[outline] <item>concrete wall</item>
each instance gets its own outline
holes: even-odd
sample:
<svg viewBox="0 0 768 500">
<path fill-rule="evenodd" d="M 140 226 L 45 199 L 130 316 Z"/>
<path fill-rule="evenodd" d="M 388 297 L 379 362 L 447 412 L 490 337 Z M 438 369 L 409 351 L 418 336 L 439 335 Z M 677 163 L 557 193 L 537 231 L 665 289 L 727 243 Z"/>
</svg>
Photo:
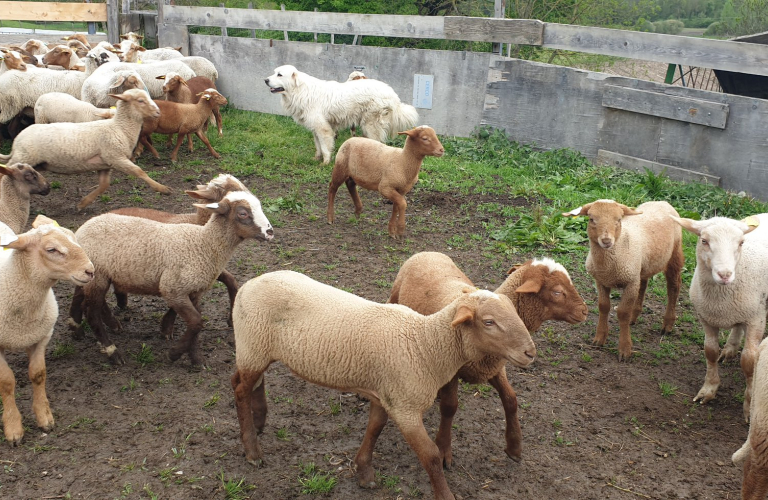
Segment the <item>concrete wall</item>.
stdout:
<svg viewBox="0 0 768 500">
<path fill-rule="evenodd" d="M 435 128 L 439 134 L 468 136 L 480 122 L 483 106 L 486 81 L 491 55 L 482 53 L 439 51 L 297 42 L 199 35 L 190 35 L 190 54 L 205 57 L 212 61 L 219 71 L 220 79 L 217 85 L 234 106 L 241 109 L 284 115 L 280 102 L 281 98 L 270 94 L 263 80 L 273 74 L 274 68 L 286 64 L 294 65 L 299 70 L 321 79 L 344 81 L 356 67 L 363 67 L 366 76 L 384 81 L 393 87 L 403 102 L 412 103 L 414 80 L 414 74 L 434 75 L 433 109 L 418 109 L 421 124 L 426 124 Z"/>
</svg>

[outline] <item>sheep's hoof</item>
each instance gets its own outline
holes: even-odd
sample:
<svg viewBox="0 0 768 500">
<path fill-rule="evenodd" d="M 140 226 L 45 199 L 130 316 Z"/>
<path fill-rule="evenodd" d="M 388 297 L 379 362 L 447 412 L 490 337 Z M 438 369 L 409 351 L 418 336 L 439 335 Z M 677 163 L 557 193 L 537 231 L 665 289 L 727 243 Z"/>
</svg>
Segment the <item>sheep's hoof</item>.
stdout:
<svg viewBox="0 0 768 500">
<path fill-rule="evenodd" d="M 11 447 L 15 447 L 20 445 L 23 437 L 23 432 L 19 434 L 15 434 L 11 436 L 7 435 L 5 436 L 6 440 L 11 446 Z"/>
<path fill-rule="evenodd" d="M 738 353 L 738 349 L 730 344 L 726 344 L 724 348 L 722 349 L 718 358 L 718 362 L 724 361 L 728 361 L 732 360 L 736 357 Z"/>
<path fill-rule="evenodd" d="M 510 459 L 517 463 L 520 463 L 522 459 L 522 455 L 520 450 L 513 451 L 505 448 L 505 452 Z"/>
<path fill-rule="evenodd" d="M 707 384 L 705 383 L 696 396 L 692 401 L 700 401 L 701 404 L 705 404 L 715 398 L 718 386 L 714 384 Z"/>
<path fill-rule="evenodd" d="M 185 351 L 176 348 L 172 348 L 168 353 L 168 359 L 172 362 L 174 362 L 178 360 L 182 355 Z"/>
<path fill-rule="evenodd" d="M 256 459 L 247 459 L 247 462 L 254 466 L 254 467 L 259 468 L 263 465 L 265 465 L 265 462 L 263 458 L 260 458 Z"/>
<path fill-rule="evenodd" d="M 109 356 L 109 360 L 112 365 L 118 366 L 125 365 L 125 360 L 119 350 L 116 350 L 115 352 L 110 355 Z"/>
<path fill-rule="evenodd" d="M 358 483 L 361 488 L 372 489 L 377 487 L 377 485 L 373 468 L 369 466 L 362 470 L 357 470 L 358 479 Z"/>
</svg>

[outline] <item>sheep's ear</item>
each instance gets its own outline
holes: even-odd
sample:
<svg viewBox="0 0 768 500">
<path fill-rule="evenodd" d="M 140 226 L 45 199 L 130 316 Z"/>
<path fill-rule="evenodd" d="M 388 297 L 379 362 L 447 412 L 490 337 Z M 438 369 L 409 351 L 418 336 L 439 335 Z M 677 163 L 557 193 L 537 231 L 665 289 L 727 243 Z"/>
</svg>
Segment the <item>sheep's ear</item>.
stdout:
<svg viewBox="0 0 768 500">
<path fill-rule="evenodd" d="M 589 203 L 573 210 L 569 212 L 562 213 L 562 215 L 566 217 L 575 216 L 582 216 L 587 215 L 592 206 L 592 203 Z"/>
<path fill-rule="evenodd" d="M 108 119 L 113 117 L 114 115 L 113 111 L 110 109 L 111 110 L 106 110 L 94 113 L 97 115 L 95 116 L 97 116 L 104 119 Z"/>
<path fill-rule="evenodd" d="M 30 244 L 31 240 L 26 235 L 4 234 L 0 236 L 0 246 L 4 249 L 8 249 L 23 250 Z"/>
<path fill-rule="evenodd" d="M 0 164 L 0 175 L 7 175 L 11 176 L 12 175 L 12 171 L 5 165 Z"/>
<path fill-rule="evenodd" d="M 538 293 L 540 290 L 542 285 L 541 281 L 533 279 L 528 279 L 519 287 L 515 291 L 515 293 Z"/>
<path fill-rule="evenodd" d="M 188 87 L 188 85 L 186 81 L 182 78 L 180 78 L 180 83 L 183 85 Z"/>
<path fill-rule="evenodd" d="M 32 223 L 32 228 L 36 228 L 42 225 L 49 224 L 54 226 L 59 227 L 59 224 L 54 220 L 49 218 L 44 215 L 38 215 Z"/>
<path fill-rule="evenodd" d="M 619 204 L 622 209 L 623 213 L 624 216 L 637 215 L 638 215 L 642 214 L 642 211 L 638 211 L 634 208 L 628 207 L 622 204 Z"/>
<path fill-rule="evenodd" d="M 136 50 L 141 51 L 142 51 L 142 52 L 147 50 L 146 48 L 142 46 L 138 46 L 136 49 Z"/>
<path fill-rule="evenodd" d="M 668 215 L 672 219 L 685 229 L 690 232 L 700 237 L 704 224 L 700 221 L 696 221 L 691 219 L 675 217 L 676 216 Z"/>
<path fill-rule="evenodd" d="M 414 137 L 418 135 L 419 131 L 418 129 L 412 129 L 410 130 L 396 133 L 399 135 L 406 135 L 409 137 Z"/>
<path fill-rule="evenodd" d="M 525 264 L 515 264 L 507 271 L 507 275 L 511 275 L 512 274 L 522 267 Z"/>
<path fill-rule="evenodd" d="M 127 38 L 128 40 L 128 36 L 124 34 L 122 35 L 120 35 L 120 39 L 126 40 Z M 65 40 L 68 38 L 66 37 L 65 38 L 61 38 Z"/>
<path fill-rule="evenodd" d="M 463 305 L 458 308 L 452 321 L 451 326 L 455 328 L 461 324 L 468 322 L 473 320 L 475 316 L 475 311 L 471 308 L 465 305 Z"/>
<path fill-rule="evenodd" d="M 109 85 L 109 88 L 116 88 L 123 84 L 125 81 L 126 77 L 123 75 L 116 75 L 112 80 Z"/>
<path fill-rule="evenodd" d="M 222 215 L 226 215 L 229 211 L 230 207 L 229 203 L 223 202 L 218 203 L 200 204 L 194 204 L 195 207 L 210 211 L 212 213 L 216 213 Z"/>
<path fill-rule="evenodd" d="M 201 188 L 197 190 L 189 190 L 185 191 L 186 194 L 193 198 L 206 201 L 210 201 L 215 199 L 216 194 L 207 189 L 207 186 L 201 186 Z"/>
<path fill-rule="evenodd" d="M 108 96 L 115 98 L 115 99 L 124 101 L 127 99 L 121 94 L 108 94 Z"/>
</svg>

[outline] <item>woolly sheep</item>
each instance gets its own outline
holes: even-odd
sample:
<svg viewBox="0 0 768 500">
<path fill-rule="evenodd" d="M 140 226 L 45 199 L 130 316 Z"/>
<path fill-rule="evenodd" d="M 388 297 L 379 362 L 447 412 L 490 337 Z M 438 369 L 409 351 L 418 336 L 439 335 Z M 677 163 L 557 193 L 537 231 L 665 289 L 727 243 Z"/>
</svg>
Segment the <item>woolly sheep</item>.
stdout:
<svg viewBox="0 0 768 500">
<path fill-rule="evenodd" d="M 73 123 L 79 123 L 111 118 L 115 115 L 115 110 L 109 109 L 101 109 L 94 106 L 68 94 L 54 92 L 44 94 L 38 98 L 34 107 L 35 123 L 40 124 L 66 122 Z"/>
<path fill-rule="evenodd" d="M 143 35 L 138 34 L 134 32 L 129 32 L 127 33 L 119 35 L 121 40 L 126 40 L 131 41 L 137 44 L 140 44 L 144 37 Z"/>
<path fill-rule="evenodd" d="M 163 91 L 167 100 L 171 102 L 186 103 L 195 103 L 199 102 L 199 94 L 210 88 L 216 89 L 215 83 L 209 78 L 198 76 L 194 77 L 187 81 L 174 72 L 171 72 L 157 79 L 164 80 Z M 215 119 L 218 130 L 219 137 L 223 137 L 222 128 L 222 118 L 220 110 L 217 105 L 212 108 L 213 114 L 212 125 Z M 188 135 L 189 151 L 193 151 L 191 135 Z M 205 125 L 202 132 L 205 133 Z"/>
<path fill-rule="evenodd" d="M 563 321 L 574 324 L 584 321 L 587 315 L 586 305 L 573 284 L 567 271 L 563 266 L 548 258 L 529 261 L 511 268 L 508 277 L 494 292 L 506 296 L 512 301 L 518 314 L 531 334 L 538 330 L 542 323 L 547 320 Z M 450 468 L 452 464 L 451 439 L 452 422 L 458 406 L 458 378 L 470 383 L 489 383 L 497 390 L 504 408 L 506 420 L 505 441 L 505 453 L 516 462 L 521 459 L 521 431 L 518 419 L 516 393 L 507 378 L 505 369 L 506 359 L 494 356 L 487 356 L 481 360 L 464 365 L 450 381 L 439 390 L 441 421 L 435 440 L 446 468 Z M 402 265 L 394 282 L 389 302 L 405 305 L 422 314 L 433 314 L 462 294 L 463 289 L 473 284 L 448 256 L 437 252 L 421 252 L 412 256 Z"/>
<path fill-rule="evenodd" d="M 145 218 L 168 224 L 190 223 L 202 226 L 206 224 L 210 218 L 210 212 L 206 209 L 198 208 L 196 212 L 183 214 L 175 214 L 151 209 L 132 207 L 128 207 L 111 211 L 110 213 Z M 249 192 L 248 188 L 234 176 L 227 174 L 221 174 L 205 185 L 198 185 L 196 191 L 186 191 L 190 196 L 203 202 L 212 203 L 221 201 L 226 194 L 230 192 L 240 191 Z M 238 288 L 237 281 L 233 275 L 224 269 L 216 279 L 226 286 L 230 301 L 230 311 L 228 315 L 228 325 L 232 327 L 232 309 Z M 70 326 L 74 331 L 76 337 L 83 337 L 81 324 L 82 314 L 82 293 L 73 297 L 72 305 L 70 309 Z M 108 307 L 102 311 L 102 316 L 107 324 L 112 325 L 113 330 L 122 329 L 119 323 L 112 315 Z M 163 325 L 170 325 L 166 333 L 169 337 L 172 333 L 176 314 L 172 308 L 165 314 L 169 317 L 163 320 Z M 127 294 L 115 289 L 118 308 L 127 309 Z"/>
<path fill-rule="evenodd" d="M 371 400 L 371 412 L 366 437 L 379 434 L 390 415 L 397 425 L 429 476 L 435 499 L 453 499 L 442 470 L 438 449 L 428 436 L 422 421 L 423 414 L 431 405 L 437 391 L 466 363 L 490 355 L 502 356 L 518 366 L 528 366 L 535 357 L 535 345 L 509 299 L 491 292 L 470 289 L 437 313 L 426 317 L 400 305 L 375 303 L 316 281 L 293 271 L 276 271 L 250 280 L 239 290 L 233 315 L 237 370 L 231 379 L 246 459 L 257 466 L 264 457 L 256 435 L 264 426 L 267 413 L 263 374 L 272 362 L 280 362 L 301 378 L 326 387 L 356 392 Z M 371 463 L 372 449 L 365 449 L 365 440 L 355 458 L 359 485 L 369 487 L 376 482 Z"/>
<path fill-rule="evenodd" d="M 616 311 L 620 327 L 619 340 L 619 360 L 629 360 L 632 354 L 632 342 L 630 334 L 630 324 L 634 324 L 641 312 L 648 280 L 660 272 L 664 272 L 667 284 L 667 305 L 661 332 L 665 334 L 672 331 L 676 317 L 675 310 L 682 282 L 681 272 L 684 264 L 681 228 L 669 223 L 669 216 L 679 216 L 674 208 L 666 202 L 660 201 L 647 202 L 633 209 L 612 200 L 598 200 L 562 215 L 567 216 L 589 216 L 587 231 L 590 242 L 590 249 L 586 262 L 586 269 L 595 280 L 598 293 L 599 316 L 596 335 L 592 343 L 601 346 L 605 344 L 609 331 L 610 294 L 611 288 L 623 288 L 622 296 Z"/>
<path fill-rule="evenodd" d="M 113 76 L 116 72 L 128 70 L 138 73 L 146 86 L 147 91 L 154 100 L 163 97 L 162 84 L 157 77 L 172 71 L 176 72 L 186 79 L 196 76 L 190 68 L 182 62 L 171 60 L 140 64 L 117 62 L 102 63 L 85 81 L 82 86 L 81 99 L 98 107 L 108 107 L 113 105 L 106 95 L 105 86 L 112 81 Z"/>
<path fill-rule="evenodd" d="M 44 177 L 27 164 L 18 163 L 9 166 L 0 165 L 0 204 L 0 222 L 4 223 L 15 233 L 20 233 L 26 224 L 29 216 L 30 208 L 30 198 L 32 194 L 47 195 L 50 191 L 50 185 Z"/>
<path fill-rule="evenodd" d="M 195 74 L 197 76 L 205 77 L 215 82 L 219 76 L 214 64 L 206 58 L 198 56 L 185 56 L 177 60 L 187 65 Z"/>
<path fill-rule="evenodd" d="M 752 398 L 750 408 L 750 423 L 748 436 L 742 447 L 732 455 L 732 460 L 735 465 L 743 464 L 742 500 L 764 500 L 768 492 L 768 451 L 766 447 L 766 438 L 768 434 L 768 339 L 764 339 L 759 345 L 755 353 L 754 362 L 754 375 L 752 383 Z"/>
<path fill-rule="evenodd" d="M 211 115 L 213 107 L 224 106 L 227 102 L 226 98 L 213 88 L 209 88 L 202 92 L 198 104 L 188 104 L 165 101 L 155 101 L 161 112 L 159 117 L 148 118 L 144 120 L 140 137 L 141 144 L 149 149 L 155 157 L 159 159 L 159 154 L 150 142 L 151 134 L 155 133 L 162 134 L 178 134 L 177 142 L 171 154 L 171 161 L 176 162 L 179 149 L 186 135 L 193 133 L 206 145 L 213 158 L 220 158 L 220 154 L 216 152 L 202 131 L 203 127 Z"/>
<path fill-rule="evenodd" d="M 170 348 L 169 357 L 173 362 L 186 353 L 194 365 L 202 364 L 203 359 L 198 350 L 197 338 L 202 326 L 199 300 L 221 273 L 240 242 L 246 239 L 272 240 L 274 231 L 262 210 L 259 200 L 248 191 L 229 192 L 220 202 L 194 205 L 211 213 L 209 221 L 203 226 L 188 224 L 166 224 L 142 218 L 107 213 L 90 219 L 79 228 L 76 234 L 78 240 L 93 262 L 96 270 L 96 278 L 83 289 L 87 319 L 101 347 L 112 363 L 123 364 L 124 359 L 105 331 L 101 316 L 106 292 L 111 284 L 124 293 L 161 296 L 166 302 L 185 322 L 187 327 L 183 336 Z M 161 331 L 170 337 L 173 316 L 166 315 L 161 324 Z"/>
<path fill-rule="evenodd" d="M 747 218 L 747 223 L 722 217 L 716 217 L 703 221 L 675 218 L 678 224 L 699 237 L 696 249 L 697 262 L 690 288 L 690 299 L 705 332 L 705 342 L 704 349 L 707 362 L 707 370 L 704 383 L 694 400 L 705 403 L 715 398 L 719 385 L 718 360 L 735 358 L 745 333 L 745 340 L 740 362 L 746 381 L 743 406 L 745 418 L 749 418 L 751 390 L 755 354 L 765 331 L 766 322 L 768 287 L 768 221 L 768 213 Z M 719 329 L 732 329 L 722 352 L 719 347 Z"/>
<path fill-rule="evenodd" d="M 92 47 L 91 46 L 87 39 L 87 35 L 82 33 L 76 33 L 74 34 L 63 37 L 62 36 L 62 40 L 66 41 L 77 40 L 90 49 Z"/>
<path fill-rule="evenodd" d="M 66 70 L 80 70 L 85 71 L 85 64 L 80 59 L 75 52 L 75 50 L 65 45 L 58 45 L 42 56 L 42 63 L 48 67 L 53 66 L 59 66 Z"/>
<path fill-rule="evenodd" d="M 6 71 L 0 75 L 0 123 L 8 123 L 26 108 L 32 109 L 40 96 L 48 92 L 63 92 L 76 97 L 80 96 L 82 86 L 87 77 L 86 73 L 78 71 L 58 71 L 45 68 L 32 67 L 28 66 L 26 71 Z"/>
<path fill-rule="evenodd" d="M 169 188 L 153 180 L 139 167 L 129 160 L 138 139 L 144 116 L 158 116 L 159 110 L 144 90 L 134 89 L 119 95 L 112 95 L 119 100 L 115 117 L 111 119 L 80 123 L 61 123 L 33 125 L 21 132 L 14 141 L 10 155 L 0 155 L 0 161 L 15 163 L 20 162 L 27 163 L 38 169 L 67 174 L 94 171 L 99 172 L 99 185 L 79 202 L 78 209 L 86 207 L 110 187 L 110 169 L 136 176 L 144 181 L 153 189 L 165 194 L 170 192 Z"/>
<path fill-rule="evenodd" d="M 356 216 L 362 212 L 362 203 L 356 189 L 357 185 L 370 190 L 376 190 L 393 203 L 393 210 L 388 226 L 389 235 L 396 239 L 404 236 L 405 226 L 405 216 L 407 204 L 404 197 L 418 180 L 418 174 L 425 156 L 442 157 L 445 151 L 433 129 L 427 126 L 421 126 L 399 134 L 407 136 L 403 149 L 388 146 L 374 140 L 360 137 L 350 138 L 342 144 L 337 154 L 329 187 L 327 215 L 328 223 L 332 224 L 334 220 L 334 200 L 339 187 L 345 182 L 354 204 Z"/>
<path fill-rule="evenodd" d="M 6 71 L 10 70 L 27 71 L 27 65 L 22 59 L 18 52 L 7 50 L 0 50 L 0 75 L 4 74 Z"/>
<path fill-rule="evenodd" d="M 0 251 L 0 397 L 3 403 L 2 417 L 6 441 L 14 447 L 20 443 L 24 433 L 21 416 L 15 401 L 15 378 L 2 353 L 6 351 L 26 350 L 29 358 L 29 376 L 32 386 L 32 407 L 39 427 L 48 433 L 54 428 L 54 420 L 46 394 L 45 385 L 46 378 L 45 351 L 52 334 L 58 314 L 57 302 L 51 287 L 59 280 L 67 280 L 80 285 L 88 283 L 94 277 L 94 268 L 84 251 L 75 241 L 71 231 L 60 227 L 53 221 L 43 216 L 38 216 L 32 225 L 34 229 L 22 234 L 15 235 L 7 226 L 0 224 L 0 245 L 4 251 Z"/>
</svg>

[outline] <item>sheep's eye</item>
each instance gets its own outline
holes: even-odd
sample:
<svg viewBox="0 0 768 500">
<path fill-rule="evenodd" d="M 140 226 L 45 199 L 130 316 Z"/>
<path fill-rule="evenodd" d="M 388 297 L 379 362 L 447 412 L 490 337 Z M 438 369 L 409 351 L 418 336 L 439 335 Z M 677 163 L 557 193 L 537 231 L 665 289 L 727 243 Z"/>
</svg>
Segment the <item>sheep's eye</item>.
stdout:
<svg viewBox="0 0 768 500">
<path fill-rule="evenodd" d="M 496 324 L 494 320 L 490 319 L 486 320 L 483 321 L 483 322 L 486 327 L 494 326 Z"/>
<path fill-rule="evenodd" d="M 704 239 L 701 240 L 702 245 L 707 246 L 709 246 L 709 244 L 708 240 Z"/>
<path fill-rule="evenodd" d="M 560 291 L 552 291 L 552 294 L 555 296 L 559 296 L 563 293 Z"/>
<path fill-rule="evenodd" d="M 739 247 L 742 247 L 744 243 L 744 242 L 743 240 L 739 242 Z"/>
<path fill-rule="evenodd" d="M 59 253 L 57 249 L 55 248 L 48 248 L 46 249 L 47 253 L 51 254 L 55 254 Z"/>
</svg>

